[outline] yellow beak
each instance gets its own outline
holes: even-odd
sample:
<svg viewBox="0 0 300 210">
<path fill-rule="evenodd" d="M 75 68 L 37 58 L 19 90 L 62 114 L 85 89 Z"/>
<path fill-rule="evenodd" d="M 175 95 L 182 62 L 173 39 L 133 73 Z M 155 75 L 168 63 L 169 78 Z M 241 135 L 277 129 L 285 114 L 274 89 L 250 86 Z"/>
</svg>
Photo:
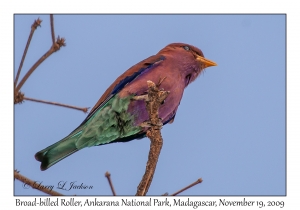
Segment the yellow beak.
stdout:
<svg viewBox="0 0 300 210">
<path fill-rule="evenodd" d="M 205 65 L 205 68 L 212 66 L 217 66 L 217 64 L 216 63 L 201 56 L 197 55 L 196 61 L 197 60 L 201 62 Z"/>
</svg>

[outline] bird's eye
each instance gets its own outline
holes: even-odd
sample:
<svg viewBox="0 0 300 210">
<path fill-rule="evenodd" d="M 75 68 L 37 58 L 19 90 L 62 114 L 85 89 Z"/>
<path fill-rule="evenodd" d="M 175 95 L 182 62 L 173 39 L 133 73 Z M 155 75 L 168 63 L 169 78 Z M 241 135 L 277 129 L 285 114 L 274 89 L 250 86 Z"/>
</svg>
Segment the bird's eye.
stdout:
<svg viewBox="0 0 300 210">
<path fill-rule="evenodd" d="M 190 49 L 188 46 L 183 46 L 183 48 L 187 51 L 191 50 Z"/>
</svg>

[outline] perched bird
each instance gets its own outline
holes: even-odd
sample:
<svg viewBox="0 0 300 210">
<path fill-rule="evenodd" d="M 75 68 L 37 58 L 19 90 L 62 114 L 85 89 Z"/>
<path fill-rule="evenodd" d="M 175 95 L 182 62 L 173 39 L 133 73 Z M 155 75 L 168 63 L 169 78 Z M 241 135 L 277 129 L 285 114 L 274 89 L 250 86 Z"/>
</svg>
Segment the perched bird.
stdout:
<svg viewBox="0 0 300 210">
<path fill-rule="evenodd" d="M 35 159 L 41 162 L 41 170 L 45 170 L 61 160 L 83 148 L 118 142 L 124 142 L 145 137 L 146 132 L 148 128 L 141 126 L 143 122 L 149 119 L 144 101 L 137 100 L 133 100 L 134 96 L 146 95 L 148 89 L 147 80 L 157 83 L 164 78 L 160 86 L 160 88 L 170 92 L 164 103 L 160 106 L 159 115 L 164 125 L 173 122 L 185 88 L 198 77 L 204 68 L 217 65 L 217 64 L 205 58 L 201 50 L 191 45 L 180 43 L 174 43 L 168 45 L 156 54 L 138 63 L 130 68 L 115 80 L 113 84 L 107 89 L 92 109 L 84 121 L 73 131 L 67 136 L 61 140 L 35 154 Z"/>
</svg>

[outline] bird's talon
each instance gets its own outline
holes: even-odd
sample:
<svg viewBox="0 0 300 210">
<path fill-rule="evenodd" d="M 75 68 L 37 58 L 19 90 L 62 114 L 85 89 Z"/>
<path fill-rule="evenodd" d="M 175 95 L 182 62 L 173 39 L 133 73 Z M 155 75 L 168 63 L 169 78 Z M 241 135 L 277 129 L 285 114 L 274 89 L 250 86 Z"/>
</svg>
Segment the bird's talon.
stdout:
<svg viewBox="0 0 300 210">
<path fill-rule="evenodd" d="M 132 100 L 140 100 L 149 101 L 148 95 L 139 95 L 141 96 L 136 95 L 138 96 L 134 96 L 133 95 Z"/>
<path fill-rule="evenodd" d="M 141 123 L 140 126 L 141 127 L 146 128 L 151 127 L 151 125 L 150 121 L 145 121 Z"/>
<path fill-rule="evenodd" d="M 144 128 L 148 128 L 154 126 L 160 127 L 158 128 L 160 129 L 163 125 L 162 121 L 161 123 L 161 117 L 160 120 L 158 123 L 159 124 L 153 124 L 149 121 L 145 121 L 140 124 L 140 126 Z"/>
</svg>

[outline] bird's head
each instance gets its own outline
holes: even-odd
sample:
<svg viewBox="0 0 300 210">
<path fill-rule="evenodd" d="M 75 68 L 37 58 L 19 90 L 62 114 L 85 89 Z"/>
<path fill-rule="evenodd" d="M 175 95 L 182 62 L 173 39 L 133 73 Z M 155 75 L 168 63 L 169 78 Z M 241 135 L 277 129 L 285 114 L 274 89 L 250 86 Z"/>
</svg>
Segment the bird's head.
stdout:
<svg viewBox="0 0 300 210">
<path fill-rule="evenodd" d="M 186 86 L 196 79 L 201 72 L 206 68 L 211 66 L 215 66 L 218 65 L 214 62 L 205 58 L 202 51 L 196 47 L 188 44 L 180 43 L 173 43 L 168 45 L 157 53 L 164 55 L 168 60 L 168 57 L 173 58 L 174 62 L 176 62 L 176 66 L 179 66 L 179 69 L 181 72 L 186 78 Z"/>
</svg>

